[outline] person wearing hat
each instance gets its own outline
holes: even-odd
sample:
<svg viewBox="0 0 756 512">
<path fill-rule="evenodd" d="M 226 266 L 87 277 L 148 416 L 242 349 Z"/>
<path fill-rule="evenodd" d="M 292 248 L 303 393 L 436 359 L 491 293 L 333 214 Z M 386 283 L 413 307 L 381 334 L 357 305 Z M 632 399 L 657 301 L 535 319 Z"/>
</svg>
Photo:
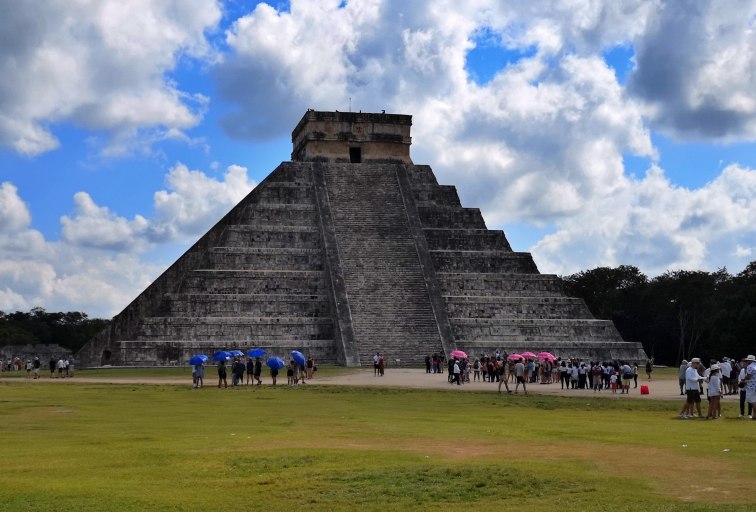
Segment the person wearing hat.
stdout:
<svg viewBox="0 0 756 512">
<path fill-rule="evenodd" d="M 743 360 L 749 363 L 746 369 L 746 374 L 744 379 L 746 395 L 746 402 L 750 404 L 752 408 L 756 407 L 756 357 L 753 355 L 749 355 Z"/>
<path fill-rule="evenodd" d="M 718 419 L 721 415 L 721 409 L 720 405 L 721 391 L 720 365 L 716 363 L 709 368 L 709 372 L 707 389 L 708 401 L 709 401 L 706 419 Z"/>
<path fill-rule="evenodd" d="M 746 372 L 749 362 L 744 358 L 739 366 L 739 370 L 737 378 L 737 386 L 739 389 L 739 396 L 740 420 L 745 418 L 746 391 L 745 388 L 746 384 L 745 380 Z M 749 402 L 748 407 L 748 417 L 749 419 L 753 418 L 753 407 Z"/>
<path fill-rule="evenodd" d="M 686 419 L 694 417 L 693 412 L 694 404 L 698 417 L 701 417 L 699 381 L 704 378 L 697 373 L 701 363 L 699 358 L 693 358 L 685 372 L 686 380 L 685 386 L 686 390 L 686 401 L 680 413 L 680 419 Z"/>
</svg>

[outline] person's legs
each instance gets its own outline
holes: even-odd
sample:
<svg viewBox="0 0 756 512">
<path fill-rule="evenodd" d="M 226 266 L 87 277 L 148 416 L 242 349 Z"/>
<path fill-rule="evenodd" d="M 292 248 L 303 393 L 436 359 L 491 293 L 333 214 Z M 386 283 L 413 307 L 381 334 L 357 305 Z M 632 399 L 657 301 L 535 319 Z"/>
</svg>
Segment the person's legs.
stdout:
<svg viewBox="0 0 756 512">
<path fill-rule="evenodd" d="M 745 390 L 740 390 L 739 397 L 740 418 L 744 417 L 745 413 L 746 394 Z"/>
</svg>

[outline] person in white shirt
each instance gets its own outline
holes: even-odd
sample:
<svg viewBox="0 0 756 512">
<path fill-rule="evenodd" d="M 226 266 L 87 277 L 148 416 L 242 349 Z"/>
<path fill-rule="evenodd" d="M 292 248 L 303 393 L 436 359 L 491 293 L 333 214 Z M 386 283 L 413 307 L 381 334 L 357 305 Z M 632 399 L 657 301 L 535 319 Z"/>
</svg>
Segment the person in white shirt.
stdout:
<svg viewBox="0 0 756 512">
<path fill-rule="evenodd" d="M 685 385 L 686 391 L 686 401 L 680 413 L 680 419 L 687 419 L 693 417 L 693 407 L 695 406 L 698 416 L 701 417 L 699 381 L 704 378 L 698 374 L 698 370 L 701 364 L 699 358 L 692 358 L 690 365 L 686 370 L 686 381 Z"/>
<path fill-rule="evenodd" d="M 721 415 L 721 409 L 720 405 L 721 391 L 720 387 L 721 383 L 720 378 L 720 366 L 715 363 L 709 369 L 709 374 L 707 388 L 707 393 L 709 402 L 706 419 L 718 419 Z"/>
<path fill-rule="evenodd" d="M 522 383 L 524 392 L 527 396 L 527 393 L 525 379 L 525 366 L 520 358 L 515 366 L 515 371 L 516 383 L 515 394 L 519 393 L 518 392 L 519 386 Z"/>
<path fill-rule="evenodd" d="M 746 394 L 745 385 L 746 369 L 749 363 L 744 359 L 742 362 L 742 368 L 741 368 L 738 376 L 739 398 L 740 415 L 739 418 L 745 418 L 745 414 Z M 748 417 L 750 420 L 753 416 L 753 407 L 749 402 L 748 407 Z"/>
<path fill-rule="evenodd" d="M 733 386 L 731 380 L 731 376 L 732 368 L 730 360 L 725 356 L 720 364 L 720 368 L 722 392 L 724 394 L 733 394 Z"/>
<path fill-rule="evenodd" d="M 752 355 L 748 355 L 744 361 L 748 362 L 748 366 L 746 368 L 746 374 L 742 382 L 745 382 L 746 400 L 752 408 L 756 408 L 756 358 Z M 751 419 L 756 419 L 753 415 Z"/>
</svg>

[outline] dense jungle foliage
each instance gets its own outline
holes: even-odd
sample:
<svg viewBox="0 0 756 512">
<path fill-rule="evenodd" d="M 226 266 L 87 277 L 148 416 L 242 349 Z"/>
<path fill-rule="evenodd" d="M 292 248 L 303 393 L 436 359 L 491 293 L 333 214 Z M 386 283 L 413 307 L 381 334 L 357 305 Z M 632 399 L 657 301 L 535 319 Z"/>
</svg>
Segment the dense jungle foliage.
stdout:
<svg viewBox="0 0 756 512">
<path fill-rule="evenodd" d="M 752 261 L 742 272 L 732 276 L 724 268 L 714 272 L 692 271 L 671 271 L 650 279 L 633 266 L 602 267 L 562 277 L 565 292 L 569 295 L 583 298 L 596 318 L 612 319 L 626 341 L 640 341 L 649 355 L 655 357 L 655 362 L 665 364 L 679 364 L 680 360 L 695 357 L 720 359 L 725 356 L 738 358 L 756 352 L 756 261 Z"/>
<path fill-rule="evenodd" d="M 92 336 L 107 326 L 110 321 L 103 319 L 90 319 L 85 312 L 47 312 L 42 308 L 37 307 L 28 312 L 5 313 L 0 310 L 0 346 L 7 345 L 36 344 L 57 344 L 74 352 L 78 351 Z"/>
</svg>

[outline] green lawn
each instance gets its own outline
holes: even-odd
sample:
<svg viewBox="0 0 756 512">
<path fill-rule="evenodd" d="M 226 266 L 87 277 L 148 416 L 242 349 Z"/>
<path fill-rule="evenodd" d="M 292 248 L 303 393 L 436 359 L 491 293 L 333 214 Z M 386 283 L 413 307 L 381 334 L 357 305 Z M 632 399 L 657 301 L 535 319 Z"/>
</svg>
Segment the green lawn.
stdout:
<svg viewBox="0 0 756 512">
<path fill-rule="evenodd" d="M 0 510 L 166 510 L 413 510 L 485 508 L 560 510 L 754 510 L 753 483 L 756 479 L 756 423 L 731 419 L 684 421 L 676 419 L 678 402 L 494 395 L 490 393 L 326 387 L 214 389 L 191 390 L 188 386 L 94 384 L 61 385 L 17 381 L 0 383 L 0 436 L 3 454 L 0 472 Z M 724 413 L 732 418 L 735 404 L 727 402 Z"/>
</svg>

